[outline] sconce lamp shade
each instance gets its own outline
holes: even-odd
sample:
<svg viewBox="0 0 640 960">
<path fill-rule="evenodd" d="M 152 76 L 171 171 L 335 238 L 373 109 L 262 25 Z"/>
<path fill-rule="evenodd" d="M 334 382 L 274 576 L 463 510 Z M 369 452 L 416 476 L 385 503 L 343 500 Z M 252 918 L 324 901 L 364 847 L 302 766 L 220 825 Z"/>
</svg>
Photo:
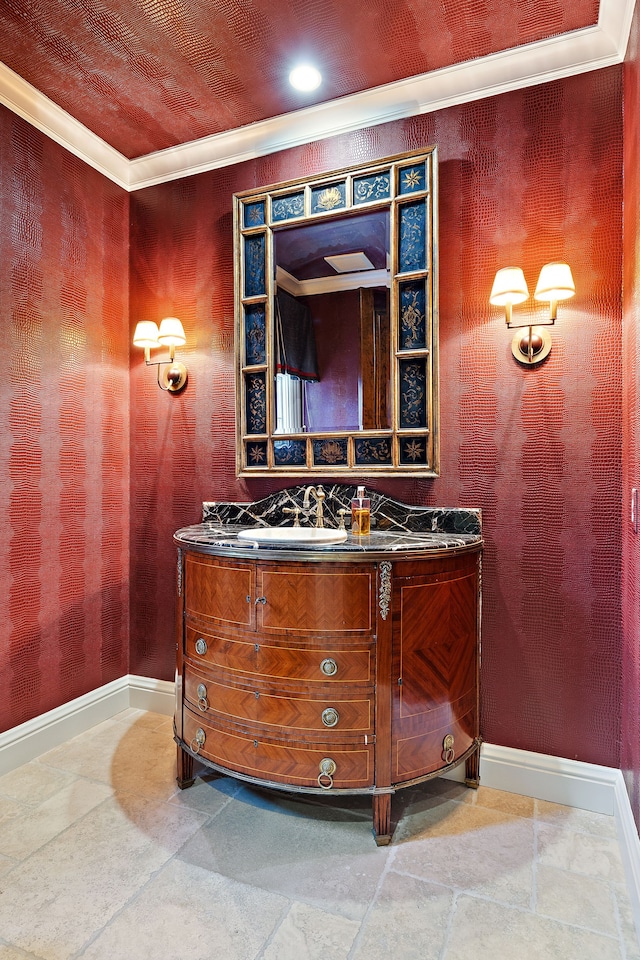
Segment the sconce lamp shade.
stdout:
<svg viewBox="0 0 640 960">
<path fill-rule="evenodd" d="M 493 305 L 504 306 L 522 303 L 528 298 L 529 293 L 522 269 L 518 267 L 506 267 L 497 271 L 490 296 L 490 301 Z"/>
<path fill-rule="evenodd" d="M 161 322 L 158 337 L 159 342 L 164 345 L 170 347 L 181 346 L 186 343 L 186 339 L 182 323 L 178 318 L 172 317 L 165 317 Z"/>
<path fill-rule="evenodd" d="M 535 299 L 543 301 L 554 302 L 567 299 L 575 295 L 575 286 L 569 265 L 565 263 L 551 262 L 542 267 L 534 295 Z"/>
<path fill-rule="evenodd" d="M 147 320 L 142 320 L 137 323 L 134 334 L 133 343 L 136 347 L 153 348 L 159 346 L 159 333 L 157 323 Z"/>
</svg>

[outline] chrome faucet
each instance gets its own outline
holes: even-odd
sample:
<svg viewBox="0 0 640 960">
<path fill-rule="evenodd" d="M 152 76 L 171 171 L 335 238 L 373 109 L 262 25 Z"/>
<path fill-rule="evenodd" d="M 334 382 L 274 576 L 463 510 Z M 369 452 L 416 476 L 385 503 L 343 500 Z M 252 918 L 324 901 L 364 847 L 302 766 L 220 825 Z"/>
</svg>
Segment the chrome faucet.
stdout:
<svg viewBox="0 0 640 960">
<path fill-rule="evenodd" d="M 316 519 L 316 528 L 324 528 L 324 513 L 323 504 L 325 497 L 325 493 L 321 485 L 315 486 L 306 487 L 303 500 L 303 509 L 308 512 L 310 508 L 310 497 L 313 496 L 316 501 L 316 509 L 315 513 Z"/>
</svg>

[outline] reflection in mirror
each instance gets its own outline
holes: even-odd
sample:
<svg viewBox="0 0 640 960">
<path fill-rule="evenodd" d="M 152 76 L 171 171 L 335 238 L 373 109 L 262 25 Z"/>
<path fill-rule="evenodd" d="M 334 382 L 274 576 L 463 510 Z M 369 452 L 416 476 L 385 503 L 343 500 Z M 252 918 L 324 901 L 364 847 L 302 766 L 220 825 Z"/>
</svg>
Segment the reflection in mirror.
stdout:
<svg viewBox="0 0 640 960">
<path fill-rule="evenodd" d="M 239 476 L 390 475 L 434 476 L 438 474 L 437 260 L 436 251 L 437 197 L 436 149 L 432 147 L 418 153 L 386 158 L 366 167 L 355 167 L 237 194 L 234 198 L 235 263 L 237 472 Z"/>
<path fill-rule="evenodd" d="M 277 433 L 306 431 L 313 432 L 353 431 L 390 428 L 389 361 L 390 339 L 389 291 L 390 283 L 389 210 L 274 230 L 274 258 L 276 270 L 275 341 L 277 380 L 276 401 Z"/>
</svg>

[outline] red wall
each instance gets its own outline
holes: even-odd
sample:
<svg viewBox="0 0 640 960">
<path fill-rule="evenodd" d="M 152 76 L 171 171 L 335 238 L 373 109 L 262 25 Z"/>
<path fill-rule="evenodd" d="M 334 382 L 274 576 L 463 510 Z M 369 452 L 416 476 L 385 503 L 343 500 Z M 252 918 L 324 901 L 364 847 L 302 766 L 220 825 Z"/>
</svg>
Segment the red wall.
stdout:
<svg viewBox="0 0 640 960">
<path fill-rule="evenodd" d="M 128 673 L 128 495 L 128 296 L 126 262 L 128 246 L 128 195 L 6 109 L 0 108 L 0 314 L 3 337 L 3 375 L 0 381 L 0 580 L 0 729 L 6 729 Z"/>
<path fill-rule="evenodd" d="M 482 507 L 484 519 L 482 710 L 483 735 L 489 742 L 618 766 L 621 707 L 621 449 L 622 67 L 610 69 L 358 132 L 141 192 L 132 196 L 131 330 L 139 318 L 182 317 L 188 336 L 189 385 L 179 397 L 161 394 L 138 353 L 133 358 L 131 385 L 131 672 L 170 679 L 173 675 L 175 554 L 170 542 L 173 529 L 199 519 L 202 499 L 256 498 L 286 483 L 238 482 L 234 475 L 232 195 L 235 191 L 438 144 L 440 164 L 440 303 L 442 472 L 439 479 L 370 483 L 407 502 Z M 511 262 L 523 265 L 531 290 L 543 262 L 565 258 L 572 264 L 578 295 L 559 311 L 551 355 L 541 368 L 523 369 L 513 359 L 503 317 L 487 303 L 494 270 Z"/>
<path fill-rule="evenodd" d="M 640 250 L 640 188 L 638 168 L 638 152 L 640 148 L 640 131 L 638 111 L 640 96 L 640 15 L 636 9 L 624 73 L 625 113 L 624 138 L 624 209 L 623 352 L 623 497 L 622 501 L 623 521 L 622 559 L 623 565 L 622 597 L 623 607 L 622 667 L 623 693 L 621 765 L 624 773 L 636 821 L 640 826 L 640 537 L 634 531 L 630 521 L 630 500 L 632 487 L 640 488 L 640 458 L 638 364 L 640 353 L 640 276 L 638 262 Z"/>
</svg>

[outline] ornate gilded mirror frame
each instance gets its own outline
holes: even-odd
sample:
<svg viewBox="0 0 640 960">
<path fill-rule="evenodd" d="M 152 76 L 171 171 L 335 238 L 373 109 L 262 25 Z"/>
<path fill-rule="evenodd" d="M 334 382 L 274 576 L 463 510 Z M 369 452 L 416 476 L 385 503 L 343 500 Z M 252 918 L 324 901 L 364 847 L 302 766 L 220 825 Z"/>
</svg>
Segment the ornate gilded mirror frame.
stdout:
<svg viewBox="0 0 640 960">
<path fill-rule="evenodd" d="M 238 476 L 321 476 L 346 477 L 383 475 L 435 476 L 439 473 L 438 403 L 437 238 L 437 155 L 435 146 L 419 152 L 390 157 L 365 167 L 350 167 L 310 179 L 300 179 L 234 195 L 236 358 L 236 471 Z M 340 220 L 379 210 L 388 210 L 389 234 L 387 293 L 389 330 L 384 371 L 388 426 L 314 431 L 276 429 L 275 299 L 276 295 L 275 241 L 280 230 L 302 225 Z M 360 358 L 371 350 L 361 331 Z"/>
</svg>

